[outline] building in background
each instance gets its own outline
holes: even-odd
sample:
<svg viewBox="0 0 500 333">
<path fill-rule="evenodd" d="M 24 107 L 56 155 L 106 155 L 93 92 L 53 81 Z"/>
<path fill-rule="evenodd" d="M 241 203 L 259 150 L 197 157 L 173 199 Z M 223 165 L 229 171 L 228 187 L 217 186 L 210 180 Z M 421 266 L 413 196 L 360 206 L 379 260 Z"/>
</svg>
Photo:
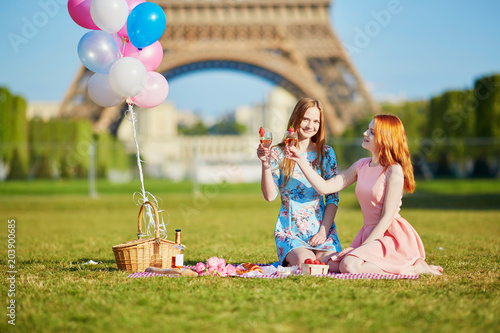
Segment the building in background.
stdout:
<svg viewBox="0 0 500 333">
<path fill-rule="evenodd" d="M 175 105 L 167 102 L 157 107 L 148 109 L 135 108 L 138 120 L 137 136 L 142 158 L 144 171 L 147 176 L 171 179 L 177 181 L 188 179 L 200 183 L 212 183 L 227 182 L 231 183 L 260 181 L 261 172 L 261 164 L 256 155 L 256 149 L 259 143 L 258 138 L 258 129 L 262 126 L 274 132 L 274 144 L 280 142 L 287 125 L 288 119 L 296 102 L 295 98 L 283 88 L 276 88 L 268 95 L 264 104 L 249 106 L 241 106 L 235 110 L 233 114 L 235 121 L 246 126 L 248 130 L 244 135 L 234 135 L 184 136 L 178 135 L 177 124 L 194 125 L 199 119 L 189 111 L 177 111 Z M 133 139 L 132 125 L 128 119 L 124 118 L 118 130 L 118 138 L 125 143 L 128 151 L 135 154 L 136 148 Z"/>
<path fill-rule="evenodd" d="M 281 142 L 290 115 L 296 102 L 295 97 L 279 86 L 270 92 L 263 103 L 249 106 L 241 106 L 225 117 L 233 117 L 236 122 L 246 126 L 247 132 L 242 135 L 183 136 L 178 133 L 178 125 L 191 126 L 203 120 L 189 110 L 177 110 L 173 103 L 166 102 L 154 108 L 143 109 L 138 107 L 134 108 L 137 118 L 136 133 L 145 176 L 170 179 L 175 181 L 188 180 L 203 184 L 226 182 L 231 183 L 260 181 L 261 173 L 261 164 L 256 155 L 256 149 L 259 143 L 258 130 L 261 126 L 273 132 L 273 145 Z M 57 117 L 60 103 L 43 101 L 28 103 L 27 118 L 32 119 L 36 117 L 46 120 Z M 131 154 L 137 154 L 132 124 L 128 117 L 124 117 L 117 131 L 117 136 Z M 120 179 L 131 179 L 120 175 Z M 118 178 L 114 173 L 109 177 Z"/>
<path fill-rule="evenodd" d="M 27 107 L 26 114 L 28 120 L 35 118 L 39 118 L 45 121 L 58 116 L 59 109 L 61 103 L 53 101 L 38 101 L 34 102 L 30 102 Z"/>
</svg>

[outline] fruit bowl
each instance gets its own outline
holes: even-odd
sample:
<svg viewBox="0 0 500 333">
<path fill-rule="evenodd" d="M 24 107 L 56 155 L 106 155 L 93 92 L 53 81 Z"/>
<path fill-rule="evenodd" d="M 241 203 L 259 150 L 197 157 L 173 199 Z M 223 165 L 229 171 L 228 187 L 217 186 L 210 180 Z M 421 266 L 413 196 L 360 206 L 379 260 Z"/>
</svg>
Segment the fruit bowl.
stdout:
<svg viewBox="0 0 500 333">
<path fill-rule="evenodd" d="M 325 264 L 310 264 L 302 263 L 301 266 L 301 270 L 302 274 L 309 275 L 326 275 L 328 272 L 329 266 Z"/>
</svg>

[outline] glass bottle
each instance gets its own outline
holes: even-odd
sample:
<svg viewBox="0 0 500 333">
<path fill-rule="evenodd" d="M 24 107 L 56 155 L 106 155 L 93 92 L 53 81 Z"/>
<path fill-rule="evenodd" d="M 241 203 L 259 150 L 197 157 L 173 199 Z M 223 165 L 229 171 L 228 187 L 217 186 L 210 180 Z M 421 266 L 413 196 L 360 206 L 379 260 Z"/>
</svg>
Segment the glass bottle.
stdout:
<svg viewBox="0 0 500 333">
<path fill-rule="evenodd" d="M 181 244 L 181 229 L 176 229 L 175 232 L 175 242 L 174 249 L 175 253 L 172 257 L 172 268 L 182 268 L 184 264 L 184 249 L 182 245 Z"/>
</svg>

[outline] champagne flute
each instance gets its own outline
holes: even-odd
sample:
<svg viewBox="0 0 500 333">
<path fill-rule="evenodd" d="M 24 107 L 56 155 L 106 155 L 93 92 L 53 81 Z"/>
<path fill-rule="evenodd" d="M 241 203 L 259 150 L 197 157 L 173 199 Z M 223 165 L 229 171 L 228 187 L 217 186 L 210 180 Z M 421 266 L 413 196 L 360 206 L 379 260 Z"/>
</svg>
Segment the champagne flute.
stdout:
<svg viewBox="0 0 500 333">
<path fill-rule="evenodd" d="M 263 133 L 265 134 L 261 136 L 260 137 L 260 143 L 261 143 L 263 147 L 267 148 L 271 146 L 273 138 L 272 132 L 268 131 L 267 131 Z"/>
<path fill-rule="evenodd" d="M 288 129 L 290 130 L 285 131 L 284 140 L 286 146 L 295 146 L 295 145 L 297 141 L 297 134 L 293 129 L 293 128 Z"/>
</svg>

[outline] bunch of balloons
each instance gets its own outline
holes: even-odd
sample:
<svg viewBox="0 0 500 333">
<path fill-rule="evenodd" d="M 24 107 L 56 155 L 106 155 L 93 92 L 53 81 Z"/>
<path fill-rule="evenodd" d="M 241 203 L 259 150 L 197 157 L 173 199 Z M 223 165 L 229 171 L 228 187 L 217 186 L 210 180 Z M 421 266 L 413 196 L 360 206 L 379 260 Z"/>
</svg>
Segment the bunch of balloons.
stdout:
<svg viewBox="0 0 500 333">
<path fill-rule="evenodd" d="M 88 92 L 91 99 L 97 104 L 104 107 L 116 106 L 125 100 L 143 108 L 151 108 L 161 104 L 167 97 L 169 89 L 168 83 L 164 76 L 154 70 L 162 63 L 163 55 L 163 48 L 158 40 L 164 32 L 166 25 L 166 17 L 161 7 L 156 4 L 142 0 L 68 0 L 68 11 L 74 22 L 83 27 L 92 30 L 83 35 L 78 45 L 78 55 L 83 65 L 95 73 L 88 81 Z"/>
</svg>

